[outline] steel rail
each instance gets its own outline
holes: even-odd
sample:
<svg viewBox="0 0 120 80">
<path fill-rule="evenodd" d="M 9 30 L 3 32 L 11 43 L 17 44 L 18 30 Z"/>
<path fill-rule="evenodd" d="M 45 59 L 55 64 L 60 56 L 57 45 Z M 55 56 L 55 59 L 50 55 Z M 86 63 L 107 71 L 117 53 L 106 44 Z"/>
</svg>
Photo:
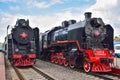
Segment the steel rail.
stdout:
<svg viewBox="0 0 120 80">
<path fill-rule="evenodd" d="M 19 70 L 15 67 L 13 66 L 14 69 L 18 76 L 20 80 L 26 80 L 22 75 Z"/>
<path fill-rule="evenodd" d="M 34 70 L 38 73 L 46 78 L 46 79 L 51 80 L 56 80 L 54 78 L 42 71 L 38 68 L 35 66 L 33 66 L 32 69 Z"/>
</svg>

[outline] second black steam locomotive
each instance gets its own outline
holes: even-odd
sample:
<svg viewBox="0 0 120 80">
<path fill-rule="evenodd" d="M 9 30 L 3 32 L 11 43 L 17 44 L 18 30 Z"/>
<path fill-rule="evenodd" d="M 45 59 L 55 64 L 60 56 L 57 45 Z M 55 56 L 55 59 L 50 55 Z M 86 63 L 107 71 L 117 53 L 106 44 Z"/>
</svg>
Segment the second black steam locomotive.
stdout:
<svg viewBox="0 0 120 80">
<path fill-rule="evenodd" d="M 15 26 L 12 29 L 10 34 L 7 34 L 7 37 L 5 39 L 5 49 L 8 55 L 8 58 L 13 65 L 16 66 L 29 66 L 34 65 L 36 57 L 36 54 L 40 53 L 39 52 L 39 29 L 37 28 L 32 29 L 29 25 L 29 20 L 22 19 L 18 19 Z M 9 27 L 10 26 L 6 27 L 9 28 Z"/>
<path fill-rule="evenodd" d="M 89 12 L 85 13 L 85 20 L 83 21 L 77 22 L 74 20 L 66 21 L 62 22 L 62 26 L 59 26 L 55 27 L 51 30 L 49 30 L 42 34 L 41 47 L 41 55 L 40 53 L 41 59 L 47 59 L 52 61 L 53 62 L 61 64 L 64 64 L 64 66 L 68 66 L 68 65 L 72 68 L 76 67 L 74 66 L 83 67 L 86 72 L 92 71 L 93 72 L 107 72 L 111 71 L 111 67 L 110 64 L 113 63 L 113 59 L 114 60 L 111 55 L 112 55 L 114 51 L 113 44 L 113 33 L 114 31 L 111 25 L 106 25 L 101 18 L 91 18 L 91 14 L 92 13 Z"/>
</svg>

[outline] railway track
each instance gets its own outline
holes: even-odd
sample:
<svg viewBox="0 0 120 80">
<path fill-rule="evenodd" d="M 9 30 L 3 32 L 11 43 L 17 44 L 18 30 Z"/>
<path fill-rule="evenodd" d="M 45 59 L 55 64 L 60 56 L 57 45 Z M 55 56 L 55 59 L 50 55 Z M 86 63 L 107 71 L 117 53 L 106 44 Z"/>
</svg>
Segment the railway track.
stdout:
<svg viewBox="0 0 120 80">
<path fill-rule="evenodd" d="M 88 74 L 86 75 L 98 77 L 98 79 L 109 80 L 120 80 L 120 75 L 115 74 L 111 73 L 97 73 L 91 72 L 87 73 L 82 69 L 74 68 L 73 70 L 77 71 L 78 72 L 82 72 L 84 74 Z M 67 68 L 68 68 L 68 67 L 67 66 Z"/>
<path fill-rule="evenodd" d="M 78 68 L 74 68 L 73 70 L 84 73 L 85 74 L 97 77 L 100 79 L 107 80 L 120 80 L 120 75 L 112 73 L 108 72 L 110 73 L 104 73 L 100 72 L 102 73 L 99 73 L 95 72 L 97 73 L 91 72 L 87 73 L 82 69 Z"/>
<path fill-rule="evenodd" d="M 34 67 L 21 68 L 13 67 L 18 76 L 20 80 L 55 80 L 55 79 L 51 77 L 47 74 L 39 70 L 37 67 L 33 66 Z"/>
<path fill-rule="evenodd" d="M 86 74 L 89 76 L 94 76 L 98 78 L 98 79 L 107 80 L 120 80 L 120 75 L 112 73 L 96 73 L 92 72 L 86 73 L 83 69 L 79 68 L 73 68 L 73 70 L 74 70 L 81 73 Z M 70 68 L 69 66 L 66 67 L 62 65 L 59 65 L 60 66 L 67 68 L 71 69 Z M 56 65 L 57 65 L 59 64 L 57 64 L 49 61 L 46 62 L 49 62 Z"/>
<path fill-rule="evenodd" d="M 79 68 L 73 68 L 73 70 L 84 73 L 88 75 L 94 76 L 104 80 L 120 80 L 120 75 L 109 72 L 105 73 L 107 72 L 100 72 L 102 73 L 96 72 L 92 72 L 86 73 L 83 69 Z"/>
<path fill-rule="evenodd" d="M 120 75 L 115 74 L 111 73 L 98 73 L 93 75 L 98 76 L 106 80 L 120 80 Z"/>
<path fill-rule="evenodd" d="M 96 77 L 99 77 L 100 79 L 109 80 L 120 80 L 119 77 L 120 76 L 115 76 L 111 74 L 103 73 L 90 73 L 92 72 L 86 74 L 91 75 L 92 75 Z"/>
</svg>

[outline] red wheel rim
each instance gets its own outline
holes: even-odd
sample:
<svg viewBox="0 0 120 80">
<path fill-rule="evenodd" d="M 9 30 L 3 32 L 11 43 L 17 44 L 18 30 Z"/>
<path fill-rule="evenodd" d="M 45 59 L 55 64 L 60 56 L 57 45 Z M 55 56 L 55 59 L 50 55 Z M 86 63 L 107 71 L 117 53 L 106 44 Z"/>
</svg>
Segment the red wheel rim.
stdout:
<svg viewBox="0 0 120 80">
<path fill-rule="evenodd" d="M 65 58 L 64 62 L 64 66 L 68 66 L 68 63 Z"/>
<path fill-rule="evenodd" d="M 61 59 L 59 59 L 59 64 L 62 65 L 63 64 L 63 60 Z"/>
<path fill-rule="evenodd" d="M 55 56 L 51 55 L 51 62 L 54 62 L 54 57 Z"/>
<path fill-rule="evenodd" d="M 55 63 L 58 63 L 58 59 L 56 57 L 55 59 Z"/>
<path fill-rule="evenodd" d="M 84 69 L 87 73 L 88 72 L 91 70 L 91 66 L 90 63 L 86 62 L 84 62 Z"/>
<path fill-rule="evenodd" d="M 72 64 L 68 65 L 71 67 L 69 68 L 73 68 L 76 67 Z"/>
</svg>

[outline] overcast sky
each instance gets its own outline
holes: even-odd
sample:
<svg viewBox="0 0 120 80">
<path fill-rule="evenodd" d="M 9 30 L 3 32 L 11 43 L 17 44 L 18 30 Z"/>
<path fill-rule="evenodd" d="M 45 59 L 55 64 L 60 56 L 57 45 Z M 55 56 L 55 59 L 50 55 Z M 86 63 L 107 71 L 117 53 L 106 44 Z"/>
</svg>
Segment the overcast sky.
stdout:
<svg viewBox="0 0 120 80">
<path fill-rule="evenodd" d="M 9 25 L 14 26 L 18 18 L 29 19 L 30 25 L 30 26 L 34 28 L 35 27 L 39 27 L 40 31 L 43 32 L 47 30 L 52 28 L 52 27 L 61 25 L 61 22 L 65 20 L 74 19 L 78 21 L 83 20 L 84 20 L 84 12 L 91 11 L 93 17 L 101 17 L 106 24 L 110 24 L 114 27 L 115 33 L 115 35 L 119 35 L 120 33 L 120 0 L 0 0 L 0 42 L 4 42 L 4 38 L 6 35 L 7 25 Z"/>
</svg>

